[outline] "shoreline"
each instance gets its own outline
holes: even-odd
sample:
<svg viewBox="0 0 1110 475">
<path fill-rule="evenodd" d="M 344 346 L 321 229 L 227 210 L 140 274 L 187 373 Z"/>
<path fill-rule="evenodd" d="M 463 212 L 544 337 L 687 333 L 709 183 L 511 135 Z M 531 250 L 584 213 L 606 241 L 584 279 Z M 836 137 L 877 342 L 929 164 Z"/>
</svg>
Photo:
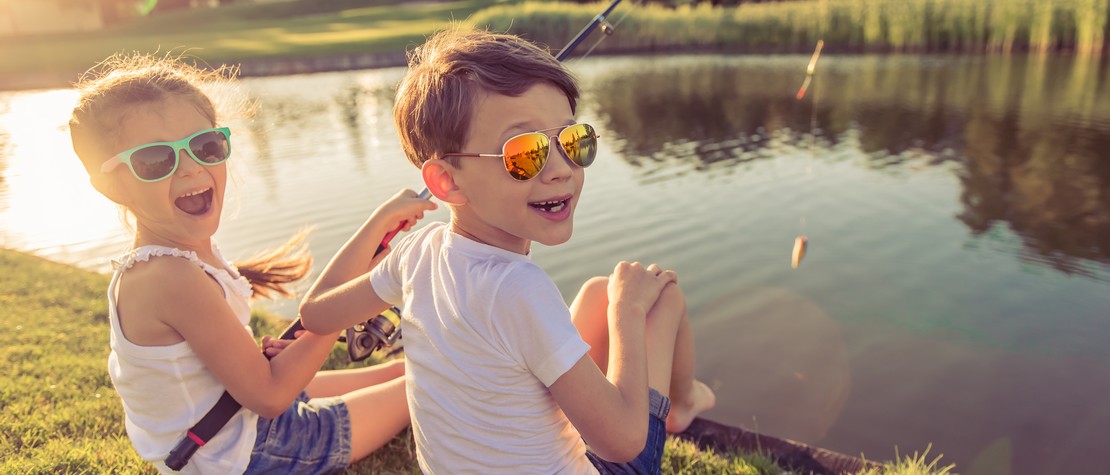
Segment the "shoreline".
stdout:
<svg viewBox="0 0 1110 475">
<path fill-rule="evenodd" d="M 870 469 L 882 468 L 882 463 L 832 451 L 790 440 L 767 435 L 724 424 L 696 416 L 693 422 L 685 431 L 673 436 L 691 441 L 703 450 L 710 449 L 719 452 L 761 453 L 767 455 L 781 467 L 789 467 L 793 470 L 801 470 L 812 475 L 830 475 L 853 474 Z"/>
<path fill-rule="evenodd" d="M 261 77 L 401 67 L 407 66 L 407 51 L 396 51 L 384 53 L 356 53 L 291 57 L 250 59 L 237 62 L 223 62 L 207 66 L 212 69 L 227 66 L 238 67 L 238 78 Z M 798 51 L 774 47 L 701 46 L 693 48 L 686 46 L 667 47 L 655 46 L 648 48 L 632 48 L 608 49 L 596 52 L 591 56 L 631 56 L 661 54 L 724 54 L 747 55 L 809 55 L 812 51 Z M 71 88 L 85 72 L 39 71 L 24 73 L 0 73 L 0 92 L 13 92 L 65 88 Z M 1020 51 L 1007 54 L 987 51 L 947 52 L 924 49 L 894 52 L 877 49 L 862 48 L 833 51 L 826 48 L 825 55 L 865 55 L 869 54 L 894 55 L 1024 56 L 1028 53 Z M 1047 56 L 1075 56 L 1072 54 L 1055 52 Z"/>
<path fill-rule="evenodd" d="M 239 72 L 238 77 L 257 77 L 368 69 L 405 66 L 407 62 L 405 52 L 392 52 L 390 53 L 363 53 L 338 55 L 246 60 L 238 63 L 221 63 L 214 66 L 237 65 Z M 0 74 L 0 92 L 11 91 L 25 91 L 60 88 L 71 88 L 84 72 L 35 72 L 20 74 Z"/>
</svg>

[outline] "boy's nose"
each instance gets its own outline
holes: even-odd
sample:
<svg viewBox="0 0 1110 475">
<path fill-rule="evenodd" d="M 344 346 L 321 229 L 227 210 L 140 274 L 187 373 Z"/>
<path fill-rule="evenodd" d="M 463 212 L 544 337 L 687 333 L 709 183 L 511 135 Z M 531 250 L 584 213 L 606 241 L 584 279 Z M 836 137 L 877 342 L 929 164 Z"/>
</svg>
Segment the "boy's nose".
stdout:
<svg viewBox="0 0 1110 475">
<path fill-rule="evenodd" d="M 572 163 L 569 159 L 565 157 L 561 150 L 558 150 L 558 137 L 554 137 L 549 147 L 549 151 L 548 161 L 541 172 L 541 180 L 546 181 L 556 181 L 569 179 L 573 173 L 573 169 L 576 165 Z"/>
</svg>

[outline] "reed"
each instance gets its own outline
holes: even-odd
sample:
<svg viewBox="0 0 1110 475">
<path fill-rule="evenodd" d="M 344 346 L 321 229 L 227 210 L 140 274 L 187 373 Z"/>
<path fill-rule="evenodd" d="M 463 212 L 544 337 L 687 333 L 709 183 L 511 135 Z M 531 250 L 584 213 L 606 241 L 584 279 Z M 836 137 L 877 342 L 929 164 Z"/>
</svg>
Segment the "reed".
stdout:
<svg viewBox="0 0 1110 475">
<path fill-rule="evenodd" d="M 655 4 L 618 7 L 608 20 L 620 23 L 619 32 L 600 44 L 598 50 L 607 52 L 715 48 L 743 51 L 778 52 L 803 52 L 811 50 L 817 39 L 824 39 L 832 49 L 843 51 L 918 52 L 1073 52 L 1084 55 L 1097 55 L 1105 51 L 1110 0 L 807 0 L 769 3 L 746 3 L 737 7 L 685 6 L 672 9 Z M 480 11 L 469 19 L 470 24 L 523 35 L 554 48 L 563 43 L 607 5 L 605 1 L 596 3 L 531 2 L 496 6 Z M 602 33 L 595 32 L 586 44 L 592 45 Z"/>
</svg>

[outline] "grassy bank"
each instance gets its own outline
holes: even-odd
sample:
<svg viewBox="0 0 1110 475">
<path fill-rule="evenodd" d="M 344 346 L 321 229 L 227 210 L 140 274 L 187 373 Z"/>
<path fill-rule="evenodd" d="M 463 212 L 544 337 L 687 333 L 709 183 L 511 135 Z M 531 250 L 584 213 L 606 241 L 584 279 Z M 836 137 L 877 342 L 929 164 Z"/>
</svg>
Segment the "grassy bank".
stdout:
<svg viewBox="0 0 1110 475">
<path fill-rule="evenodd" d="M 0 462 L 0 473 L 46 474 L 67 473 L 155 473 L 151 466 L 138 458 L 124 432 L 122 405 L 110 382 L 106 367 L 109 331 L 104 294 L 109 277 L 5 249 L 0 249 L 0 264 L 6 271 L 0 275 L 0 327 L 5 329 L 8 337 L 0 350 L 0 453 L 6 454 Z M 755 454 L 726 456 L 699 450 L 692 443 L 674 438 L 668 441 L 664 462 L 664 474 L 752 474 L 775 475 L 785 473 L 767 457 Z M 406 430 L 386 447 L 347 471 L 354 474 L 417 473 L 411 436 Z M 917 455 L 866 473 L 870 475 L 944 475 L 949 469 Z M 270 316 L 256 314 L 253 322 L 257 335 L 279 333 L 282 323 Z M 338 345 L 326 367 L 347 367 L 345 350 Z"/>
<path fill-rule="evenodd" d="M 211 64 L 236 63 L 248 60 L 362 53 L 396 52 L 421 42 L 426 36 L 452 19 L 464 19 L 472 13 L 499 2 L 495 0 L 468 0 L 441 2 L 361 1 L 334 0 L 325 2 L 304 1 L 257 4 L 245 3 L 216 8 L 200 8 L 141 18 L 93 32 L 28 36 L 0 41 L 0 74 L 53 73 L 76 75 L 115 52 L 185 52 Z"/>
<path fill-rule="evenodd" d="M 396 53 L 421 43 L 426 36 L 453 20 L 521 34 L 558 50 L 610 2 L 588 4 L 500 0 L 468 0 L 429 2 L 402 2 L 398 0 L 296 0 L 287 2 L 237 3 L 218 8 L 201 8 L 150 16 L 89 33 L 26 36 L 0 40 L 0 90 L 17 77 L 34 76 L 63 85 L 102 59 L 116 52 L 184 52 L 212 65 L 312 57 Z M 608 18 L 619 25 L 616 32 L 598 45 L 596 52 L 701 50 L 705 49 L 770 53 L 811 51 L 818 39 L 824 39 L 827 52 L 879 51 L 884 52 L 1045 52 L 1064 51 L 1095 55 L 1105 51 L 1110 0 L 803 0 L 786 2 L 747 4 L 732 8 L 667 8 L 624 1 Z M 584 54 L 602 34 L 598 29 L 575 53 Z"/>
</svg>

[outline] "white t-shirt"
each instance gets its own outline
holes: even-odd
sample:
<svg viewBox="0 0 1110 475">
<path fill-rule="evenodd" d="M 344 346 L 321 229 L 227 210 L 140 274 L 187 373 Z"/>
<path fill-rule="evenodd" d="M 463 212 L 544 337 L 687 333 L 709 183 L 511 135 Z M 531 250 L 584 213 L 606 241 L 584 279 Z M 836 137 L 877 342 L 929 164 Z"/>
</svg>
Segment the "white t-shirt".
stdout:
<svg viewBox="0 0 1110 475">
<path fill-rule="evenodd" d="M 142 262 L 158 256 L 174 256 L 187 259 L 199 266 L 216 280 L 223 289 L 228 304 L 249 333 L 251 286 L 232 265 L 217 269 L 201 261 L 194 252 L 159 246 L 143 246 L 113 261 L 116 268 L 108 289 L 111 352 L 108 361 L 109 375 L 123 402 L 126 431 L 138 454 L 145 460 L 153 462 L 160 473 L 211 474 L 241 473 L 247 468 L 256 438 L 258 414 L 241 408 L 217 434 L 195 453 L 180 473 L 171 470 L 163 463 L 169 452 L 186 433 L 216 402 L 226 388 L 212 375 L 186 341 L 164 346 L 141 346 L 128 341 L 120 328 L 116 297 L 121 275 L 136 262 Z M 213 243 L 213 250 L 220 256 Z"/>
<path fill-rule="evenodd" d="M 445 223 L 433 223 L 404 238 L 371 274 L 372 288 L 385 301 L 402 305 L 402 332 L 406 356 L 407 392 L 419 464 L 424 473 L 584 474 L 597 472 L 585 455 L 586 445 L 548 391 L 548 386 L 573 366 L 589 349 L 573 325 L 566 303 L 550 278 L 526 256 L 470 240 L 451 232 Z"/>
</svg>

